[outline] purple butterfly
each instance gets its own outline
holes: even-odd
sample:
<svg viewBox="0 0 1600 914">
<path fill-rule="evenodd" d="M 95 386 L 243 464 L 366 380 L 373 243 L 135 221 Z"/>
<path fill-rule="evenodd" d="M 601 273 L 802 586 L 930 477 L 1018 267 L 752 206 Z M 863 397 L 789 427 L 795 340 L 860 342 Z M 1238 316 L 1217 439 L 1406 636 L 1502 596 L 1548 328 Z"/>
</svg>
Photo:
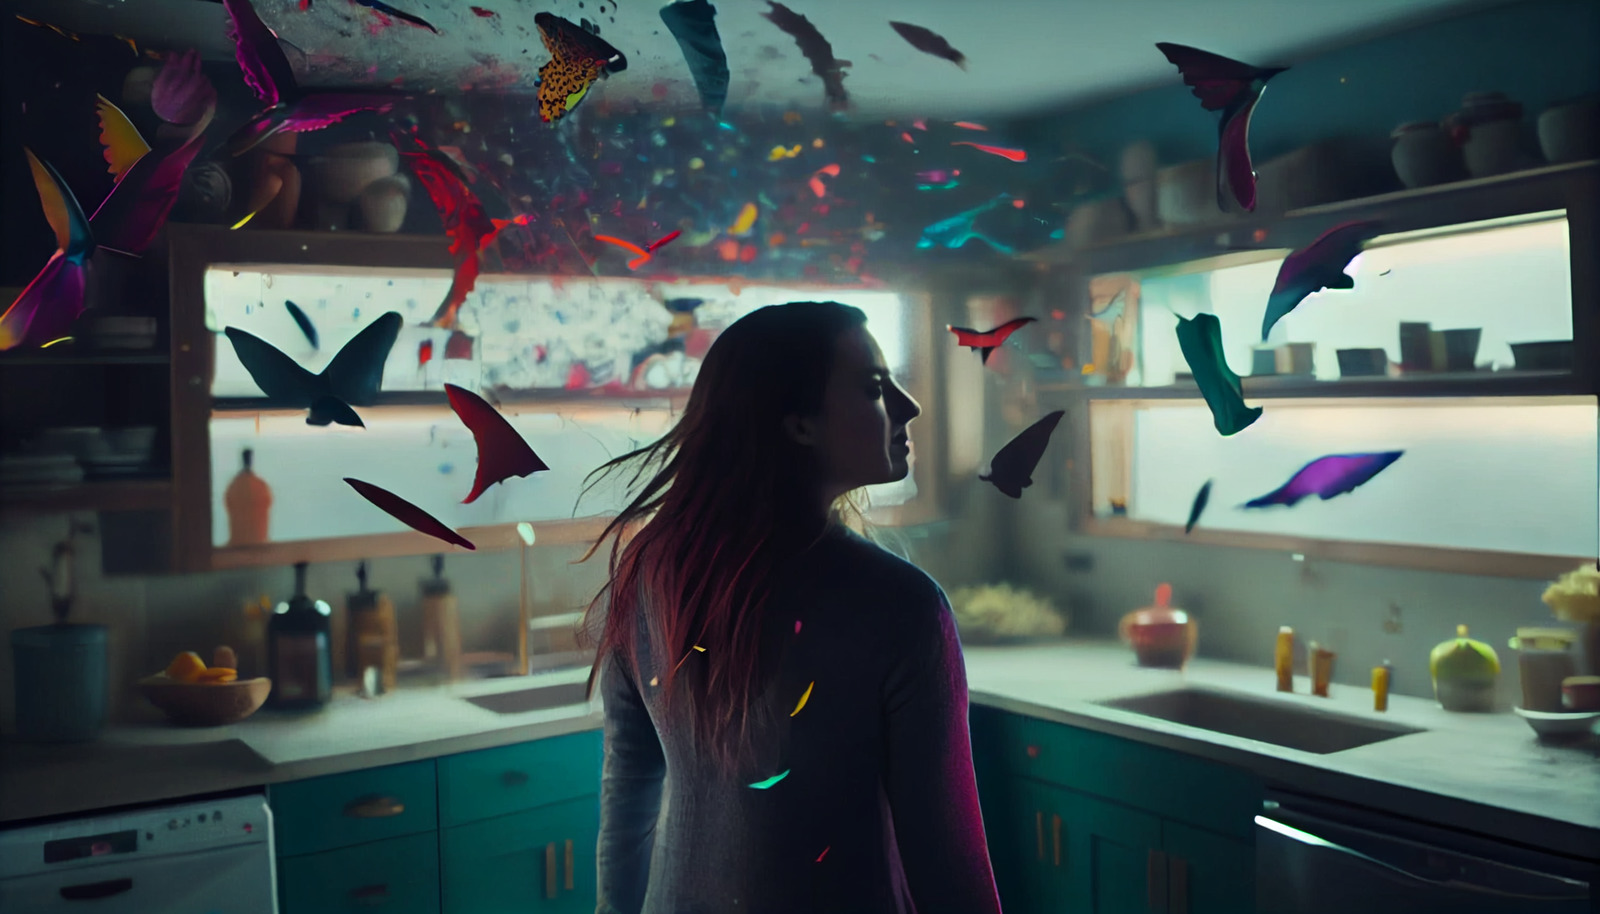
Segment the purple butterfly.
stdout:
<svg viewBox="0 0 1600 914">
<path fill-rule="evenodd" d="M 1255 176 L 1248 149 L 1248 132 L 1250 117 L 1269 80 L 1287 67 L 1259 68 L 1192 47 L 1159 41 L 1156 46 L 1179 69 L 1184 81 L 1208 111 L 1221 110 L 1217 167 L 1218 208 L 1226 210 L 1225 199 L 1229 187 L 1241 207 L 1252 212 L 1256 205 Z"/>
<path fill-rule="evenodd" d="M 1243 508 L 1260 508 L 1277 505 L 1292 507 L 1304 498 L 1315 495 L 1325 500 L 1350 492 L 1369 481 L 1401 457 L 1404 451 L 1324 456 L 1309 463 L 1296 472 L 1285 484 L 1274 491 L 1245 503 Z"/>
<path fill-rule="evenodd" d="M 23 345 L 41 345 L 65 336 L 83 310 L 88 262 L 96 247 L 89 221 L 59 173 L 24 147 L 45 216 L 56 236 L 58 248 L 41 270 L 0 318 L 0 351 Z"/>
<path fill-rule="evenodd" d="M 116 184 L 89 220 L 94 242 L 99 246 L 129 254 L 142 254 L 165 222 L 176 200 L 183 174 L 201 148 L 204 134 L 196 132 L 186 140 L 159 140 L 155 147 L 148 146 L 122 111 L 102 96 L 97 104 L 106 158 L 116 176 Z M 211 116 L 208 108 L 196 116 L 196 123 Z"/>
<path fill-rule="evenodd" d="M 235 53 L 245 81 L 267 107 L 236 131 L 228 140 L 228 148 L 233 155 L 240 155 L 280 132 L 307 132 L 321 129 L 362 111 L 387 111 L 398 97 L 397 93 L 375 90 L 329 90 L 302 88 L 297 85 L 292 69 L 274 34 L 261 20 L 248 0 L 221 0 L 230 18 L 229 33 L 235 43 Z"/>
<path fill-rule="evenodd" d="M 1262 342 L 1266 342 L 1270 330 L 1276 322 L 1291 311 L 1306 297 L 1323 289 L 1350 289 L 1354 287 L 1354 279 L 1344 272 L 1345 267 L 1359 254 L 1363 243 L 1378 234 L 1379 223 L 1375 221 L 1355 221 L 1341 224 L 1328 230 L 1308 245 L 1290 254 L 1281 265 L 1263 317 Z"/>
</svg>

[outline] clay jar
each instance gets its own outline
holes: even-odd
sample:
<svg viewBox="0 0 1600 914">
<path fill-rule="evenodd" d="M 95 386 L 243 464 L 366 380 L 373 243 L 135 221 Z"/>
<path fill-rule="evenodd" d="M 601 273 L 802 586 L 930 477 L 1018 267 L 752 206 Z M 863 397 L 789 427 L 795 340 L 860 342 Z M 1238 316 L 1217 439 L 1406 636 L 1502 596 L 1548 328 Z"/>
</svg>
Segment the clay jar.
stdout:
<svg viewBox="0 0 1600 914">
<path fill-rule="evenodd" d="M 1447 119 L 1453 138 L 1460 144 L 1467 169 L 1471 177 L 1485 177 L 1513 171 L 1519 167 L 1522 106 L 1498 92 L 1478 92 L 1465 95 L 1461 109 Z"/>
<path fill-rule="evenodd" d="M 1537 123 L 1540 146 L 1546 160 L 1552 164 L 1579 161 L 1600 157 L 1600 93 L 1553 105 L 1541 114 Z"/>
<path fill-rule="evenodd" d="M 1451 139 L 1449 131 L 1438 123 L 1427 121 L 1403 123 L 1395 128 L 1390 136 L 1395 140 L 1390 156 L 1397 175 L 1407 188 L 1416 188 L 1463 180 L 1467 176 L 1461 150 Z"/>
</svg>

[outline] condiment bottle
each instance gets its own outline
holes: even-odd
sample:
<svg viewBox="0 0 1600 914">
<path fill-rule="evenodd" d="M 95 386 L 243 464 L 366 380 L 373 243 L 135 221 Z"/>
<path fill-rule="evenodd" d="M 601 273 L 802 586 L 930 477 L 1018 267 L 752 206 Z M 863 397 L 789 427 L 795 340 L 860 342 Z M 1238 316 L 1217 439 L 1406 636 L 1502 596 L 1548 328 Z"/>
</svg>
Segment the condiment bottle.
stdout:
<svg viewBox="0 0 1600 914">
<path fill-rule="evenodd" d="M 367 588 L 367 564 L 363 560 L 357 567 L 358 591 L 348 595 L 346 605 L 349 618 L 346 668 L 348 673 L 362 679 L 369 669 L 377 669 L 379 690 L 383 692 L 393 691 L 397 684 L 398 658 L 398 634 L 394 607 L 388 595 Z"/>
<path fill-rule="evenodd" d="M 295 564 L 295 594 L 288 602 L 279 604 L 268 624 L 267 641 L 268 675 L 272 682 L 267 704 L 271 707 L 284 710 L 318 708 L 331 700 L 332 680 L 331 642 L 329 628 L 330 608 L 326 602 L 308 598 L 305 587 L 307 562 Z"/>
<path fill-rule="evenodd" d="M 1390 662 L 1386 658 L 1380 666 L 1373 668 L 1371 678 L 1375 711 L 1383 712 L 1387 710 L 1388 698 L 1392 669 Z"/>
<path fill-rule="evenodd" d="M 1320 697 L 1328 697 L 1328 691 L 1331 678 L 1335 653 L 1323 648 L 1316 642 L 1310 642 L 1308 648 L 1309 664 L 1312 682 L 1311 689 L 1312 695 Z"/>
<path fill-rule="evenodd" d="M 273 499 L 270 487 L 252 470 L 253 450 L 245 449 L 242 453 L 242 467 L 227 487 L 224 500 L 229 522 L 229 535 L 228 546 L 258 545 L 268 542 L 270 511 Z"/>
<path fill-rule="evenodd" d="M 1293 666 L 1294 632 L 1291 626 L 1281 626 L 1277 636 L 1274 657 L 1274 663 L 1277 681 L 1277 690 L 1283 692 L 1293 692 Z"/>
<path fill-rule="evenodd" d="M 444 555 L 435 555 L 432 559 L 433 578 L 420 581 L 423 622 L 423 659 L 432 666 L 448 681 L 460 680 L 462 673 L 458 605 L 448 580 L 442 577 Z"/>
</svg>

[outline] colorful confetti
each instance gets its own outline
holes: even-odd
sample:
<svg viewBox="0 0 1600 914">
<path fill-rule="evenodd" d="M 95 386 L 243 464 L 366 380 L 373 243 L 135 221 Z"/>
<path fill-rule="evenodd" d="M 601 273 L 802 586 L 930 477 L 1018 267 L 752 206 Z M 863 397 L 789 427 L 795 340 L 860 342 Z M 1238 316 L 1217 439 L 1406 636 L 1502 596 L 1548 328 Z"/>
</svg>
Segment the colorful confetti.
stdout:
<svg viewBox="0 0 1600 914">
<path fill-rule="evenodd" d="M 791 713 L 791 717 L 796 716 L 805 706 L 816 682 L 812 681 L 804 692 L 795 708 Z"/>
<path fill-rule="evenodd" d="M 788 769 L 783 772 L 764 780 L 753 783 L 748 786 L 754 789 L 768 789 L 782 780 L 790 773 Z"/>
</svg>

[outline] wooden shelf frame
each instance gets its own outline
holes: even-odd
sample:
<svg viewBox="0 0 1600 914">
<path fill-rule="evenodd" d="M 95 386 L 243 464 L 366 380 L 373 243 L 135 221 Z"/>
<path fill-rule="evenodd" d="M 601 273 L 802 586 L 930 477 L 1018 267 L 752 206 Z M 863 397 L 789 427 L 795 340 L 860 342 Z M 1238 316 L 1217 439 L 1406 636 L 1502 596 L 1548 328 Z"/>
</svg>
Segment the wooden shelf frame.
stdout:
<svg viewBox="0 0 1600 914">
<path fill-rule="evenodd" d="M 1600 393 L 1600 160 L 1539 168 L 1511 174 L 1334 203 L 1278 214 L 1247 214 L 1213 224 L 1129 237 L 1076 250 L 1059 245 L 1028 258 L 1063 274 L 1069 298 L 1059 306 L 1080 319 L 1088 313 L 1090 278 L 1104 274 L 1139 271 L 1259 250 L 1300 248 L 1331 226 L 1348 220 L 1383 219 L 1386 233 L 1418 231 L 1545 212 L 1565 211 L 1569 234 L 1574 363 L 1570 371 L 1430 373 L 1397 378 L 1355 378 L 1323 382 L 1280 378 L 1242 378 L 1243 393 L 1247 403 L 1271 399 L 1329 400 L 1341 405 L 1436 406 L 1440 399 L 1595 397 Z M 1063 423 L 1072 443 L 1067 465 L 1069 529 L 1078 534 L 1223 547 L 1275 550 L 1320 560 L 1516 578 L 1550 579 L 1591 558 L 1322 539 L 1197 528 L 1186 536 L 1181 526 L 1150 523 L 1123 517 L 1096 517 L 1093 512 L 1092 448 L 1089 412 L 1094 401 L 1201 401 L 1192 381 L 1161 387 L 1088 387 L 1071 378 L 1038 384 L 1040 397 L 1067 411 Z"/>
<path fill-rule="evenodd" d="M 209 387 L 215 370 L 215 336 L 205 325 L 205 272 L 213 264 L 410 270 L 452 270 L 447 236 L 383 235 L 349 232 L 254 231 L 238 232 L 211 226 L 173 225 L 171 229 L 172 343 L 173 571 L 188 572 L 225 568 L 467 551 L 411 531 L 365 536 L 271 543 L 250 547 L 218 547 L 213 544 L 209 422 L 212 414 L 288 413 L 282 406 L 259 398 L 211 398 Z M 687 405 L 688 391 L 595 391 L 495 391 L 505 405 L 620 407 L 669 404 L 675 412 Z M 942 340 L 928 318 L 930 296 L 918 290 L 900 290 L 910 310 L 908 342 L 914 367 L 908 390 L 921 402 L 928 403 L 935 387 L 929 368 Z M 931 461 L 914 465 L 919 496 L 910 504 L 872 509 L 872 522 L 898 526 L 926 523 L 939 519 L 943 486 L 938 464 Z M 537 544 L 571 544 L 594 541 L 610 519 L 610 515 L 533 523 Z M 381 393 L 378 406 L 360 408 L 406 413 L 450 408 L 442 391 Z M 480 551 L 517 548 L 522 543 L 512 523 L 461 529 Z M 882 285 L 840 286 L 772 280 L 788 289 L 824 292 L 853 288 L 883 290 Z M 653 276 L 643 282 L 729 283 L 729 277 Z"/>
<path fill-rule="evenodd" d="M 156 478 L 135 478 L 122 480 L 91 480 L 65 487 L 14 487 L 0 489 L 0 511 L 7 514 L 91 511 L 163 510 L 170 506 L 173 490 L 172 480 Z"/>
</svg>

